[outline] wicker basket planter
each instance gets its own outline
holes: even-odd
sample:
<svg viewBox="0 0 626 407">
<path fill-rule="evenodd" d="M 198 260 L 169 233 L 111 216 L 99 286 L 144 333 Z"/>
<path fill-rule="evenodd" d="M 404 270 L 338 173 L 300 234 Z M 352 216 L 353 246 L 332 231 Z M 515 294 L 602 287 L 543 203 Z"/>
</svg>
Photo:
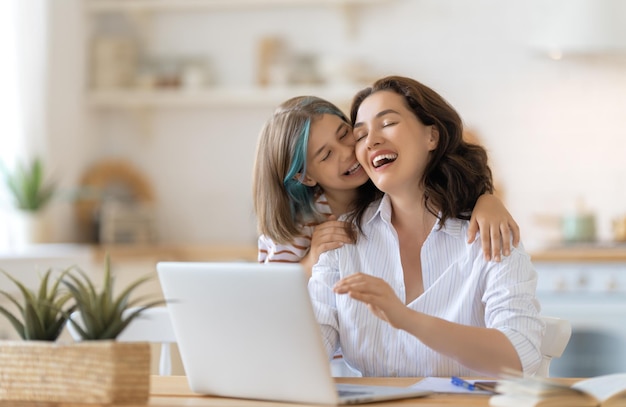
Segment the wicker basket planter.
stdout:
<svg viewBox="0 0 626 407">
<path fill-rule="evenodd" d="M 150 347 L 148 343 L 136 343 L 107 341 L 87 341 L 65 344 L 41 341 L 0 341 L 0 400 L 25 401 L 39 401 L 69 403 L 97 403 L 101 404 L 124 403 L 146 403 L 149 395 L 150 371 Z"/>
</svg>

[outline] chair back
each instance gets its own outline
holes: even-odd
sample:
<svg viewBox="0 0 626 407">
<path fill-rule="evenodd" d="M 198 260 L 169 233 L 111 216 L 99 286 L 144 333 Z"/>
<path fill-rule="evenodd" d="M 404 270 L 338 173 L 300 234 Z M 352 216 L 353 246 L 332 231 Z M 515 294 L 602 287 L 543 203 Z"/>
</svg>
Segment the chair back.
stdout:
<svg viewBox="0 0 626 407">
<path fill-rule="evenodd" d="M 545 330 L 542 341 L 541 348 L 542 360 L 540 365 L 534 376 L 549 377 L 549 367 L 552 359 L 561 357 L 570 339 L 572 331 L 571 324 L 568 320 L 547 316 L 543 316 L 541 317 L 545 324 Z"/>
<path fill-rule="evenodd" d="M 171 375 L 171 352 L 170 345 L 177 342 L 167 307 L 158 307 L 148 308 L 132 320 L 115 340 L 122 342 L 144 342 L 157 343 L 161 344 L 159 364 L 159 375 Z M 67 326 L 72 338 L 77 341 L 82 340 L 72 323 L 68 323 Z M 73 321 L 82 326 L 82 319 L 79 311 L 75 311 L 71 316 Z M 125 314 L 133 312 L 136 308 L 130 308 L 123 313 Z"/>
</svg>

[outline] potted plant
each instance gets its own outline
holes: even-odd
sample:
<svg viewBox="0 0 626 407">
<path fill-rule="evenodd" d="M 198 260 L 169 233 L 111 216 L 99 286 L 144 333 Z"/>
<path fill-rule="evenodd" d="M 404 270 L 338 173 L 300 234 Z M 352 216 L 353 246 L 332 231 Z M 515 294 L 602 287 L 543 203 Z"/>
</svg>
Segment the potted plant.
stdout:
<svg viewBox="0 0 626 407">
<path fill-rule="evenodd" d="M 65 270 L 50 284 L 51 270 L 43 275 L 38 291 L 30 290 L 5 271 L 1 271 L 20 289 L 22 300 L 5 291 L 0 291 L 19 311 L 13 312 L 0 305 L 0 311 L 19 332 L 24 341 L 0 341 L 0 400 L 71 403 L 146 403 L 149 393 L 150 363 L 151 352 L 148 342 L 118 342 L 114 340 L 132 320 L 140 315 L 143 310 L 159 304 L 163 304 L 164 300 L 148 300 L 145 296 L 132 300 L 131 295 L 135 289 L 152 277 L 148 276 L 138 279 L 130 284 L 116 297 L 113 292 L 114 280 L 110 270 L 110 259 L 106 256 L 103 286 L 98 290 L 85 272 L 76 267 Z M 63 343 L 56 341 L 64 325 L 69 320 L 86 340 L 79 342 Z M 72 320 L 73 310 L 79 311 L 84 323 L 79 325 Z M 48 335 L 38 335 L 44 331 Z M 131 313 L 125 311 L 133 309 Z"/>
<path fill-rule="evenodd" d="M 29 289 L 4 270 L 0 270 L 8 279 L 14 283 L 21 293 L 23 298 L 21 302 L 8 292 L 0 289 L 0 294 L 7 298 L 17 309 L 17 315 L 0 305 L 0 313 L 6 317 L 22 339 L 26 340 L 55 341 L 61 333 L 66 322 L 68 314 L 74 309 L 75 305 L 67 307 L 68 302 L 71 298 L 71 294 L 60 290 L 61 280 L 70 269 L 64 271 L 49 285 L 53 269 L 49 269 L 42 277 L 37 293 Z"/>
<path fill-rule="evenodd" d="M 14 219 L 18 224 L 13 232 L 17 245 L 21 245 L 42 242 L 47 238 L 42 216 L 43 211 L 54 196 L 56 189 L 56 183 L 45 178 L 43 162 L 40 158 L 35 158 L 27 163 L 18 163 L 15 169 L 11 171 L 4 166 L 0 166 L 6 186 L 12 198 L 17 213 Z"/>
<path fill-rule="evenodd" d="M 49 202 L 53 196 L 57 185 L 51 181 L 45 180 L 43 164 L 40 158 L 35 158 L 26 164 L 22 163 L 17 165 L 13 173 L 3 166 L 2 171 L 4 174 L 6 184 L 13 197 L 15 207 L 20 210 L 30 212 L 37 212 L 43 209 Z"/>
</svg>

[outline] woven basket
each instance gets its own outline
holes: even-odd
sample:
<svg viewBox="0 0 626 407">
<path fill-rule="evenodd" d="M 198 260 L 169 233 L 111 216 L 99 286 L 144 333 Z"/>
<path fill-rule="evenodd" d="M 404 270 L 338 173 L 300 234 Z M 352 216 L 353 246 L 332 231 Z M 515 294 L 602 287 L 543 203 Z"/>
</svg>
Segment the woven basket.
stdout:
<svg viewBox="0 0 626 407">
<path fill-rule="evenodd" d="M 66 403 L 98 403 L 103 404 L 122 403 L 146 403 L 149 395 L 150 371 L 150 347 L 148 343 L 133 343 L 109 341 L 88 341 L 64 344 L 40 341 L 0 341 L 0 400 L 61 402 Z"/>
</svg>

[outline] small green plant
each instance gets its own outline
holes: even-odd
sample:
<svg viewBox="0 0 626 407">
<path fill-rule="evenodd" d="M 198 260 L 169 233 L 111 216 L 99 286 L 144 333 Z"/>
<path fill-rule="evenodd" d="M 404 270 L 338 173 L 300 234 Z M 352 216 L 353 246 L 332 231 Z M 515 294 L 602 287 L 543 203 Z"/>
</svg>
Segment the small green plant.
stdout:
<svg viewBox="0 0 626 407">
<path fill-rule="evenodd" d="M 110 260 L 108 255 L 105 260 L 105 271 L 102 289 L 98 291 L 85 273 L 77 269 L 79 275 L 67 274 L 63 282 L 68 288 L 76 303 L 76 310 L 81 313 L 82 325 L 70 317 L 69 321 L 84 340 L 94 340 L 115 339 L 126 327 L 130 322 L 145 310 L 154 306 L 164 304 L 165 300 L 155 300 L 147 302 L 148 297 L 141 297 L 131 300 L 131 294 L 138 287 L 152 278 L 152 276 L 146 276 L 138 279 L 130 284 L 116 297 L 113 292 L 114 280 L 110 268 Z M 125 310 L 133 310 L 126 314 Z"/>
<path fill-rule="evenodd" d="M 64 270 L 50 285 L 52 271 L 50 268 L 42 277 L 37 292 L 29 289 L 3 269 L 0 271 L 19 288 L 24 301 L 20 301 L 8 292 L 0 290 L 1 294 L 17 307 L 17 313 L 13 313 L 1 305 L 0 311 L 10 322 L 22 339 L 29 340 L 55 341 L 61 333 L 68 317 L 75 307 L 67 302 L 72 298 L 70 293 L 62 289 L 61 282 L 71 269 Z"/>
<path fill-rule="evenodd" d="M 13 172 L 10 171 L 3 166 L 0 169 L 3 173 L 6 184 L 13 197 L 15 205 L 18 209 L 33 212 L 39 211 L 50 201 L 54 194 L 56 189 L 55 183 L 44 180 L 44 171 L 42 162 L 39 158 L 35 158 L 29 164 L 18 164 Z"/>
</svg>

